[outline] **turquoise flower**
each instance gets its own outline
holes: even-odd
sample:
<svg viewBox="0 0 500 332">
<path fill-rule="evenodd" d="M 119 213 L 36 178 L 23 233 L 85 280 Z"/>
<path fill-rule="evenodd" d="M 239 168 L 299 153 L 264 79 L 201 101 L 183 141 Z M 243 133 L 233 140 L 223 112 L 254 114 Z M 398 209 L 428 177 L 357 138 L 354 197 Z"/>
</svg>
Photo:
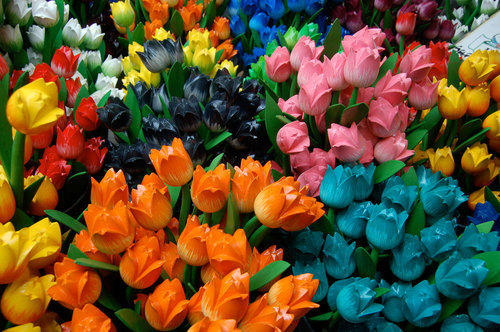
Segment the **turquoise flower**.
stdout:
<svg viewBox="0 0 500 332">
<path fill-rule="evenodd" d="M 349 244 L 347 242 L 339 233 L 335 233 L 333 237 L 329 234 L 327 235 L 323 251 L 325 257 L 324 260 L 327 274 L 335 279 L 343 279 L 351 276 L 356 269 L 356 266 L 354 258 L 354 252 L 356 248 L 356 241 Z"/>
<path fill-rule="evenodd" d="M 307 273 L 310 273 L 314 275 L 313 279 L 319 279 L 319 285 L 317 290 L 312 300 L 314 302 L 318 302 L 324 299 L 327 294 L 328 290 L 328 282 L 326 274 L 324 265 L 319 258 L 317 258 L 311 262 L 307 262 L 296 261 L 295 265 L 292 268 L 293 274 L 296 275 Z"/>
<path fill-rule="evenodd" d="M 467 200 L 467 196 L 462 192 L 458 185 L 458 181 L 451 178 L 450 176 L 442 179 L 437 182 L 423 186 L 420 192 L 420 198 L 422 202 L 424 210 L 429 216 L 437 217 L 452 216 L 457 207 Z"/>
<path fill-rule="evenodd" d="M 425 258 L 421 243 L 418 237 L 406 233 L 402 244 L 394 249 L 392 249 L 393 257 L 390 264 L 390 269 L 396 277 L 404 281 L 412 281 L 420 277 L 423 273 L 425 269 Z"/>
<path fill-rule="evenodd" d="M 351 168 L 340 165 L 332 169 L 328 164 L 326 173 L 320 186 L 320 198 L 323 203 L 330 207 L 339 209 L 347 207 L 354 199 L 355 185 L 355 178 L 353 175 Z"/>
<path fill-rule="evenodd" d="M 402 282 L 396 282 L 391 285 L 389 285 L 386 281 L 382 280 L 379 287 L 391 289 L 390 291 L 382 296 L 382 302 L 384 306 L 383 312 L 382 312 L 386 319 L 396 323 L 400 323 L 406 320 L 403 314 L 402 305 L 403 297 L 407 290 L 411 288 L 411 284 Z"/>
<path fill-rule="evenodd" d="M 405 232 L 405 223 L 408 217 L 408 213 L 405 211 L 398 213 L 392 208 L 387 208 L 384 204 L 380 204 L 374 206 L 370 217 L 366 226 L 365 232 L 367 240 L 377 249 L 390 250 L 398 246 L 403 240 Z"/>
<path fill-rule="evenodd" d="M 401 328 L 395 324 L 387 321 L 382 317 L 374 317 L 365 323 L 365 324 L 368 331 L 373 332 L 402 332 Z"/>
<path fill-rule="evenodd" d="M 387 181 L 381 197 L 382 202 L 388 207 L 393 207 L 397 212 L 406 211 L 411 211 L 416 201 L 418 195 L 417 186 L 406 186 L 401 178 L 396 176 L 393 176 Z"/>
<path fill-rule="evenodd" d="M 421 232 L 421 241 L 423 245 L 426 256 L 435 261 L 443 261 L 453 253 L 457 247 L 457 237 L 451 222 L 445 220 L 441 220 L 430 227 L 424 228 Z"/>
<path fill-rule="evenodd" d="M 435 284 L 431 285 L 425 280 L 419 283 L 412 288 L 407 290 L 404 295 L 402 305 L 404 317 L 412 324 L 418 327 L 429 327 L 437 322 L 441 314 L 441 305 L 438 291 Z"/>
<path fill-rule="evenodd" d="M 483 289 L 477 294 L 471 298 L 468 304 L 468 314 L 475 323 L 484 328 L 500 328 L 500 287 L 488 287 Z"/>
<path fill-rule="evenodd" d="M 342 289 L 354 282 L 361 280 L 361 278 L 359 277 L 351 277 L 351 278 L 339 280 L 333 283 L 329 288 L 327 296 L 327 302 L 331 310 L 333 311 L 337 310 L 336 302 L 338 294 L 339 294 Z"/>
<path fill-rule="evenodd" d="M 368 278 L 365 278 L 348 285 L 341 290 L 338 295 L 336 301 L 337 310 L 342 317 L 347 321 L 351 323 L 363 323 L 383 310 L 383 304 L 375 303 L 376 293 L 373 289 L 377 286 L 377 282 Z"/>
<path fill-rule="evenodd" d="M 461 332 L 465 331 L 470 332 L 484 332 L 481 328 L 472 322 L 468 315 L 464 314 L 459 314 L 461 315 L 456 315 L 448 317 L 441 325 L 441 332 Z"/>
<path fill-rule="evenodd" d="M 463 258 L 470 258 L 479 253 L 483 252 L 496 251 L 498 247 L 500 241 L 500 237 L 497 232 L 483 233 L 478 231 L 476 225 L 470 223 L 465 229 L 463 234 L 458 240 L 458 251 Z"/>
<path fill-rule="evenodd" d="M 295 260 L 310 261 L 318 257 L 319 256 L 324 242 L 323 233 L 318 231 L 312 231 L 308 228 L 306 228 L 300 232 L 292 233 L 293 239 L 288 247 L 289 249 L 289 253 Z"/>
<path fill-rule="evenodd" d="M 355 186 L 354 199 L 359 201 L 367 199 L 371 194 L 373 190 L 374 186 L 374 173 L 376 168 L 374 164 L 372 163 L 366 167 L 361 164 L 355 165 L 357 166 L 352 167 L 352 172 L 354 176 L 355 180 Z"/>
<path fill-rule="evenodd" d="M 364 201 L 362 202 L 354 202 L 348 206 L 348 208 L 340 211 L 336 217 L 336 223 L 338 228 L 344 235 L 349 237 L 353 239 L 360 239 L 364 237 L 365 233 L 366 224 L 370 216 L 373 209 L 374 204 L 369 201 Z"/>
</svg>

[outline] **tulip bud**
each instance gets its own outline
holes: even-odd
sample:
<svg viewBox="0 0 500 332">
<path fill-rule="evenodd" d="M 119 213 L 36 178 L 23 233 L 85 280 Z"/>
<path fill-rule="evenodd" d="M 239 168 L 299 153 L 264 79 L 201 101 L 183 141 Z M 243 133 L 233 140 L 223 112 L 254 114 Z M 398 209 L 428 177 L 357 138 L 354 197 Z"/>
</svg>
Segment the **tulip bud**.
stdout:
<svg viewBox="0 0 500 332">
<path fill-rule="evenodd" d="M 26 33 L 30 42 L 31 46 L 36 50 L 40 52 L 43 51 L 45 44 L 44 45 L 45 33 L 45 28 L 37 25 L 33 25 L 28 28 L 28 29 Z"/>
<path fill-rule="evenodd" d="M 328 234 L 326 238 L 323 251 L 326 271 L 328 275 L 335 279 L 344 279 L 350 277 L 356 269 L 356 266 L 354 258 L 354 251 L 356 247 L 356 241 L 348 245 L 346 240 L 338 233 L 335 233 L 333 237 Z"/>
<path fill-rule="evenodd" d="M 64 27 L 62 31 L 62 35 L 64 43 L 69 46 L 75 48 L 79 47 L 84 40 L 86 31 L 82 29 L 77 19 L 72 18 L 68 22 Z"/>
<path fill-rule="evenodd" d="M 493 79 L 490 83 L 490 86 L 489 84 L 491 98 L 495 100 L 498 104 L 500 101 L 500 75 L 499 75 Z"/>
<path fill-rule="evenodd" d="M 491 312 L 496 312 L 500 307 L 498 297 L 500 294 L 500 287 L 486 287 L 481 289 L 477 294 L 472 297 L 468 303 L 468 313 L 470 317 L 475 323 L 484 328 L 495 328 L 497 324 L 496 320 L 491 316 Z"/>
<path fill-rule="evenodd" d="M 80 52 L 81 61 L 84 61 L 85 63 L 91 71 L 97 70 L 101 65 L 102 64 L 101 53 L 98 51 L 85 51 L 81 53 Z"/>
<path fill-rule="evenodd" d="M 62 325 L 64 331 L 66 331 L 63 325 L 69 324 L 69 331 L 76 332 L 83 332 L 88 330 L 92 331 L 109 332 L 115 332 L 117 331 L 111 319 L 108 317 L 100 310 L 92 304 L 85 304 L 82 309 L 80 308 L 74 308 L 73 313 L 71 321 Z"/>
<path fill-rule="evenodd" d="M 329 165 L 328 167 L 320 187 L 320 198 L 328 206 L 339 209 L 347 207 L 354 199 L 355 185 L 355 179 L 350 168 L 340 165 L 332 169 Z"/>
<path fill-rule="evenodd" d="M 392 249 L 393 259 L 390 264 L 390 268 L 394 275 L 401 280 L 406 281 L 412 281 L 418 279 L 424 271 L 426 266 L 425 258 L 421 243 L 416 235 L 405 234 L 402 244 L 396 248 Z"/>
<path fill-rule="evenodd" d="M 178 240 L 177 247 L 179 255 L 184 261 L 190 265 L 197 266 L 201 266 L 209 262 L 206 245 L 206 240 L 210 229 L 207 224 L 200 225 L 197 217 L 194 216 L 188 219 L 185 227 Z"/>
<path fill-rule="evenodd" d="M 121 61 L 117 58 L 112 58 L 110 54 L 109 53 L 107 57 L 101 66 L 103 74 L 109 77 L 119 77 L 121 74 L 123 70 Z"/>
<path fill-rule="evenodd" d="M 467 150 L 463 154 L 461 160 L 462 169 L 466 172 L 470 174 L 476 174 L 483 171 L 487 169 L 489 161 L 492 155 L 493 154 L 488 154 L 488 149 L 486 144 L 481 144 L 477 142 L 471 146 L 473 147 L 467 147 Z"/>
<path fill-rule="evenodd" d="M 458 119 L 465 115 L 467 111 L 467 99 L 465 93 L 465 89 L 458 91 L 455 86 L 446 86 L 443 82 L 439 84 L 443 86 L 438 88 L 438 108 L 441 114 L 445 119 L 454 120 Z"/>
<path fill-rule="evenodd" d="M 366 237 L 370 244 L 379 249 L 390 250 L 395 248 L 401 244 L 403 240 L 405 232 L 405 223 L 408 217 L 408 213 L 405 211 L 398 213 L 394 208 L 387 208 L 384 203 L 374 206 L 372 214 L 368 220 L 365 231 Z"/>
<path fill-rule="evenodd" d="M 432 19 L 430 22 L 428 27 L 424 30 L 423 35 L 426 38 L 430 40 L 434 39 L 439 36 L 440 30 L 440 21 L 436 19 Z"/>
<path fill-rule="evenodd" d="M 157 173 L 166 184 L 170 186 L 180 186 L 185 184 L 191 180 L 193 173 L 193 167 L 191 159 L 185 149 L 180 139 L 176 138 L 172 141 L 172 146 L 163 146 L 161 151 L 152 149 L 150 155 L 151 160 Z M 175 173 L 171 171 L 175 169 Z"/>
<path fill-rule="evenodd" d="M 133 8 L 130 3 L 130 0 L 121 1 L 115 2 L 110 4 L 112 14 L 112 18 L 115 23 L 116 24 L 121 27 L 124 28 L 131 26 L 135 21 L 135 12 Z"/>
<path fill-rule="evenodd" d="M 465 59 L 462 63 L 459 68 L 459 75 L 461 80 L 466 84 L 475 86 L 486 81 L 491 73 L 495 70 L 495 64 L 490 64 L 489 59 L 488 51 L 477 50 L 469 57 Z"/>
<path fill-rule="evenodd" d="M 46 28 L 49 28 L 55 26 L 59 20 L 59 14 L 56 2 L 55 1 L 37 0 L 32 0 L 32 13 L 35 23 Z"/>
<path fill-rule="evenodd" d="M 15 25 L 19 24 L 21 26 L 25 26 L 28 22 L 31 16 L 31 8 L 28 8 L 27 1 L 25 0 L 14 0 L 8 2 L 5 10 L 5 14 L 10 24 Z"/>
<path fill-rule="evenodd" d="M 408 289 L 403 297 L 403 301 L 402 305 L 404 317 L 413 325 L 420 327 L 429 327 L 437 322 L 441 314 L 441 305 L 438 291 L 435 284 L 430 285 L 428 281 L 424 280 L 419 283 L 410 289 Z"/>
<path fill-rule="evenodd" d="M 447 147 L 440 148 L 435 150 L 431 149 L 426 150 L 429 158 L 430 166 L 433 172 L 441 171 L 442 174 L 446 176 L 451 176 L 455 169 L 455 164 L 451 148 L 447 146 Z"/>
<path fill-rule="evenodd" d="M 290 77 L 292 68 L 291 67 L 290 59 L 290 55 L 288 51 L 285 47 L 277 47 L 270 57 L 264 55 L 265 61 L 265 69 L 266 73 L 270 79 L 278 83 L 286 81 Z"/>
<path fill-rule="evenodd" d="M 62 132 L 60 128 L 57 128 L 57 141 L 56 145 L 58 154 L 65 159 L 76 159 L 80 155 L 83 150 L 84 146 L 84 138 L 83 129 L 79 129 L 76 125 L 69 124 Z"/>
<path fill-rule="evenodd" d="M 42 269 L 53 263 L 58 258 L 61 248 L 62 243 L 61 232 L 58 222 L 50 222 L 49 218 L 45 218 L 28 227 L 29 239 L 36 243 L 35 247 L 33 248 L 32 255 L 29 262 L 29 267 L 33 269 Z"/>
<path fill-rule="evenodd" d="M 206 172 L 199 164 L 193 174 L 193 180 L 191 188 L 191 197 L 194 205 L 200 210 L 208 213 L 212 213 L 218 211 L 223 208 L 227 201 L 230 188 L 230 182 L 231 172 L 225 168 L 225 164 L 220 164 L 213 170 Z"/>
<path fill-rule="evenodd" d="M 101 44 L 104 36 L 105 34 L 101 32 L 101 26 L 96 23 L 91 24 L 93 25 L 88 26 L 81 31 L 84 33 L 84 37 L 83 44 L 86 49 L 95 50 L 97 50 Z"/>
<path fill-rule="evenodd" d="M 151 326 L 158 330 L 162 330 L 166 331 L 175 329 L 182 324 L 187 314 L 189 300 L 186 300 L 184 291 L 180 282 L 178 279 L 173 279 L 172 281 L 168 280 L 163 281 L 160 285 L 156 287 L 152 294 L 148 297 L 145 308 L 145 313 L 146 319 Z"/>
<path fill-rule="evenodd" d="M 383 305 L 374 302 L 376 297 L 376 293 L 373 289 L 377 286 L 376 282 L 369 279 L 369 278 L 365 278 L 358 281 L 353 282 L 342 289 L 338 294 L 336 300 L 336 307 L 341 316 L 350 323 L 361 323 L 367 321 L 369 318 L 374 316 L 383 309 Z"/>
<path fill-rule="evenodd" d="M 34 215 L 39 216 L 45 215 L 45 210 L 50 210 L 54 209 L 57 205 L 58 201 L 58 193 L 55 187 L 49 178 L 45 177 L 43 181 L 29 205 L 29 212 Z M 38 174 L 24 179 L 24 184 L 25 188 L 44 176 L 40 173 Z"/>
<path fill-rule="evenodd" d="M 5 223 L 9 221 L 13 218 L 15 212 L 16 206 L 15 198 L 9 183 L 6 176 L 3 172 L 3 168 L 0 167 L 1 170 L 0 175 L 0 223 Z"/>
<path fill-rule="evenodd" d="M 4 25 L 0 27 L 0 48 L 7 52 L 12 53 L 16 53 L 21 51 L 23 43 L 23 41 L 19 26 L 17 24 L 14 28 L 10 25 Z"/>
<path fill-rule="evenodd" d="M 77 161 L 83 164 L 88 170 L 89 174 L 93 175 L 99 172 L 102 168 L 104 161 L 104 159 L 108 151 L 107 147 L 100 148 L 104 140 L 100 140 L 100 137 L 93 137 L 85 142 L 83 150 L 77 159 Z"/>
<path fill-rule="evenodd" d="M 402 35 L 404 36 L 408 36 L 412 34 L 413 34 L 416 24 L 417 16 L 418 15 L 410 11 L 404 13 L 400 10 L 398 14 L 395 27 L 397 32 Z"/>
<path fill-rule="evenodd" d="M 398 323 L 403 322 L 406 320 L 403 314 L 402 309 L 402 305 L 403 297 L 406 291 L 411 288 L 411 284 L 409 284 L 402 282 L 395 282 L 390 286 L 383 280 L 382 280 L 379 287 L 382 287 L 390 289 L 390 291 L 382 296 L 382 301 L 384 308 L 382 312 L 385 317 L 390 321 Z"/>
</svg>

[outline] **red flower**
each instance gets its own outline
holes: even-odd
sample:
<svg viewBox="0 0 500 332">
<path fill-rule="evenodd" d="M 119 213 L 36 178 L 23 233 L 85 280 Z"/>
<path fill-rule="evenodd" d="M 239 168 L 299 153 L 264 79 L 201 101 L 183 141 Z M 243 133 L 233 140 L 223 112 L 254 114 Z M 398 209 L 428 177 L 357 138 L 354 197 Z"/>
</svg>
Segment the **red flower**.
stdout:
<svg viewBox="0 0 500 332">
<path fill-rule="evenodd" d="M 55 136 L 57 133 L 57 128 L 64 130 L 68 124 L 69 123 L 71 123 L 71 119 L 66 116 L 66 114 L 63 114 L 57 121 L 54 127 L 53 126 L 54 134 Z M 64 109 L 64 105 L 63 102 L 60 102 L 59 107 L 63 109 Z M 62 103 L 62 108 L 61 106 Z"/>
<path fill-rule="evenodd" d="M 4 78 L 5 75 L 8 75 L 9 71 L 9 67 L 4 57 L 0 55 L 0 80 Z"/>
<path fill-rule="evenodd" d="M 52 146 L 45 149 L 42 159 L 40 159 L 40 165 L 37 170 L 35 174 L 41 173 L 50 178 L 57 190 L 60 190 L 63 186 L 68 176 L 71 169 L 71 165 L 68 165 L 66 160 L 63 159 L 58 155 L 56 146 Z"/>
<path fill-rule="evenodd" d="M 73 108 L 75 105 L 76 98 L 78 93 L 82 86 L 79 78 L 76 78 L 76 80 L 70 79 L 66 79 L 65 83 L 66 85 L 67 93 L 66 106 Z"/>
<path fill-rule="evenodd" d="M 86 141 L 82 152 L 79 156 L 77 160 L 83 164 L 91 175 L 98 173 L 101 169 L 103 165 L 103 162 L 108 150 L 106 147 L 99 149 L 104 141 L 99 138 L 101 137 L 95 137 Z"/>
<path fill-rule="evenodd" d="M 17 82 L 18 78 L 25 72 L 21 70 L 13 70 L 13 71 L 9 79 L 9 90 L 12 90 Z"/>
<path fill-rule="evenodd" d="M 31 140 L 34 148 L 39 149 L 43 149 L 47 147 L 51 144 L 53 137 L 53 130 L 51 127 L 50 129 L 46 131 L 36 135 L 31 135 Z"/>
<path fill-rule="evenodd" d="M 47 63 L 36 64 L 33 74 L 30 77 L 30 82 L 32 82 L 39 78 L 43 78 L 45 82 L 55 82 L 58 88 L 59 91 L 60 89 L 60 82 L 58 77 Z"/>
<path fill-rule="evenodd" d="M 432 51 L 431 62 L 434 64 L 429 73 L 428 77 L 432 80 L 434 76 L 438 80 L 446 78 L 447 74 L 448 62 L 451 53 L 448 49 L 448 42 L 439 42 L 435 43 L 431 41 L 428 46 Z"/>
<path fill-rule="evenodd" d="M 77 126 L 72 124 L 68 124 L 63 132 L 57 127 L 57 138 L 56 143 L 57 151 L 60 156 L 65 159 L 76 159 L 80 155 L 83 150 L 84 146 L 84 138 L 83 129 L 81 129 Z"/>
<path fill-rule="evenodd" d="M 75 119 L 79 126 L 80 126 L 86 131 L 93 131 L 97 129 L 101 123 L 98 116 L 97 111 L 97 107 L 92 97 L 83 98 L 75 112 Z"/>
<path fill-rule="evenodd" d="M 79 54 L 74 56 L 72 51 L 70 47 L 65 46 L 61 46 L 58 50 L 56 50 L 52 59 L 51 64 L 52 69 L 59 77 L 63 77 L 68 78 L 74 75 L 77 69 L 78 63 Z"/>
<path fill-rule="evenodd" d="M 413 34 L 416 24 L 417 14 L 416 14 L 412 12 L 408 12 L 402 13 L 404 12 L 400 11 L 397 18 L 396 25 L 396 31 L 402 35 L 407 36 Z"/>
</svg>

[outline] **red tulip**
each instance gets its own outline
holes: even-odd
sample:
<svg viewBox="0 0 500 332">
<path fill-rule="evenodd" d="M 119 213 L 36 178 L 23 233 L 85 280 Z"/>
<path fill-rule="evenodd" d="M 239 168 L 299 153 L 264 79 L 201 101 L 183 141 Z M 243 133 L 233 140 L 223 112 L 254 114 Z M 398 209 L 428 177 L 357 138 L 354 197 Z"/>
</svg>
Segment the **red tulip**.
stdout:
<svg viewBox="0 0 500 332">
<path fill-rule="evenodd" d="M 62 188 L 68 176 L 71 169 L 71 165 L 68 165 L 66 160 L 61 158 L 58 154 L 56 146 L 52 146 L 45 149 L 42 159 L 40 159 L 40 165 L 37 170 L 35 174 L 41 173 L 50 178 L 57 190 Z"/>
<path fill-rule="evenodd" d="M 55 82 L 58 88 L 59 91 L 60 89 L 60 82 L 58 77 L 47 63 L 40 63 L 42 64 L 37 64 L 33 73 L 30 77 L 30 82 L 32 82 L 39 78 L 43 78 L 45 82 Z"/>
<path fill-rule="evenodd" d="M 65 80 L 65 81 L 67 92 L 66 106 L 73 108 L 75 105 L 76 97 L 82 86 L 79 78 L 76 78 L 76 81 L 70 78 Z"/>
<path fill-rule="evenodd" d="M 95 102 L 91 96 L 87 98 L 83 98 L 75 112 L 75 119 L 79 126 L 83 128 L 86 131 L 93 131 L 97 129 L 101 123 L 98 116 L 97 111 L 97 107 Z"/>
<path fill-rule="evenodd" d="M 397 18 L 396 25 L 396 31 L 402 35 L 407 36 L 413 34 L 416 24 L 417 14 L 416 14 L 412 12 L 407 12 L 403 13 L 400 11 Z"/>
<path fill-rule="evenodd" d="M 56 50 L 52 59 L 51 63 L 51 67 L 54 72 L 60 77 L 71 78 L 69 77 L 73 76 L 77 69 L 78 63 L 79 54 L 74 56 L 72 51 L 70 47 L 65 46 L 61 46 L 60 48 Z"/>
<path fill-rule="evenodd" d="M 34 148 L 37 149 L 43 149 L 47 147 L 51 144 L 53 137 L 53 130 L 51 127 L 50 129 L 46 131 L 39 134 L 33 135 L 30 136 Z"/>
<path fill-rule="evenodd" d="M 88 172 L 92 175 L 98 173 L 101 169 L 103 165 L 104 159 L 108 151 L 107 147 L 100 148 L 104 140 L 101 140 L 100 137 L 95 137 L 88 140 L 84 143 L 84 148 L 82 152 L 78 155 L 77 161 L 81 162 L 87 168 Z"/>
<path fill-rule="evenodd" d="M 0 56 L 0 81 L 6 75 L 8 75 L 9 71 L 9 67 L 4 57 L 2 56 Z"/>
<path fill-rule="evenodd" d="M 83 150 L 84 146 L 84 138 L 83 129 L 79 129 L 79 127 L 70 123 L 62 132 L 58 127 L 57 130 L 57 136 L 56 145 L 58 154 L 63 158 L 68 159 L 76 159 L 80 155 Z"/>
</svg>

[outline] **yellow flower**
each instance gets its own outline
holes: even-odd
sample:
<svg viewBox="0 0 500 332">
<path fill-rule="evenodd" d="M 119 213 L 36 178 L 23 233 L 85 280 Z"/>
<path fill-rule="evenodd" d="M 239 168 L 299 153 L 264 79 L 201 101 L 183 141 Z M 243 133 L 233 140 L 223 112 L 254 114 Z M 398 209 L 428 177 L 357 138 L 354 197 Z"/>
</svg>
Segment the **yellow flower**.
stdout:
<svg viewBox="0 0 500 332">
<path fill-rule="evenodd" d="M 131 60 L 130 56 L 126 56 L 128 57 L 124 57 L 121 61 L 122 61 L 122 64 L 125 75 L 128 75 L 129 72 L 135 69 L 134 66 L 134 65 Z"/>
<path fill-rule="evenodd" d="M 188 66 L 192 66 L 193 50 L 188 44 L 186 47 L 183 47 L 184 59 L 184 63 Z"/>
<path fill-rule="evenodd" d="M 458 119 L 465 115 L 467 108 L 467 100 L 465 94 L 465 90 L 459 91 L 453 86 L 441 86 L 442 80 L 438 89 L 438 108 L 441 114 L 445 119 L 454 120 Z"/>
<path fill-rule="evenodd" d="M 161 74 L 159 73 L 153 73 L 150 71 L 141 63 L 139 75 L 139 78 L 146 83 L 150 87 L 155 86 L 153 87 L 157 87 L 160 83 L 161 79 Z"/>
<path fill-rule="evenodd" d="M 238 66 L 234 66 L 234 64 L 233 62 L 228 60 L 224 60 L 222 63 L 218 64 L 215 65 L 210 75 L 212 77 L 214 77 L 218 70 L 225 68 L 227 69 L 231 76 L 235 77 Z"/>
<path fill-rule="evenodd" d="M 195 52 L 203 49 L 207 49 L 211 47 L 209 36 L 209 31 L 207 30 L 202 31 L 204 32 L 197 30 L 191 30 L 188 34 L 187 39 L 189 43 L 189 47 L 192 49 L 193 53 L 197 53 Z"/>
<path fill-rule="evenodd" d="M 428 155 L 431 170 L 435 173 L 436 172 L 441 171 L 442 174 L 446 176 L 451 176 L 455 169 L 455 164 L 451 149 L 448 145 L 435 151 L 432 149 L 427 149 L 426 151 Z"/>
<path fill-rule="evenodd" d="M 486 81 L 491 73 L 495 70 L 496 66 L 495 64 L 490 64 L 488 51 L 484 50 L 477 50 L 470 56 L 463 61 L 459 68 L 459 77 L 465 84 L 474 86 Z"/>
<path fill-rule="evenodd" d="M 6 108 L 6 113 L 9 123 L 17 130 L 27 135 L 32 135 L 39 134 L 52 128 L 56 122 L 65 112 L 58 107 L 58 90 L 56 84 L 53 82 L 46 83 L 42 78 L 40 78 L 24 86 L 13 93 L 8 100 Z"/>
<path fill-rule="evenodd" d="M 134 23 L 135 19 L 135 11 L 131 5 L 130 0 L 124 0 L 126 1 L 121 1 L 110 3 L 111 10 L 112 14 L 112 18 L 117 25 L 124 28 L 128 27 Z"/>
<path fill-rule="evenodd" d="M 469 174 L 473 174 L 481 172 L 487 169 L 489 161 L 492 155 L 493 154 L 488 154 L 488 149 L 486 144 L 480 144 L 480 142 L 477 142 L 471 146 L 473 147 L 467 147 L 467 150 L 463 154 L 461 160 L 462 169 Z"/>
<path fill-rule="evenodd" d="M 153 35 L 153 38 L 157 40 L 162 41 L 168 39 L 176 40 L 173 34 L 169 31 L 165 30 L 162 26 L 161 28 L 157 29 Z"/>
<path fill-rule="evenodd" d="M 428 156 L 427 151 L 422 151 L 420 144 L 418 144 L 414 149 L 414 154 L 411 159 L 410 158 L 407 162 L 408 165 L 412 165 L 416 163 L 421 160 L 428 159 Z"/>
<path fill-rule="evenodd" d="M 482 188 L 470 194 L 467 203 L 469 207 L 471 210 L 475 210 L 477 203 L 485 203 L 485 187 L 482 187 Z M 495 195 L 497 199 L 500 199 L 500 191 L 492 191 L 494 195 Z"/>
<path fill-rule="evenodd" d="M 41 332 L 41 328 L 42 327 L 33 325 L 33 323 L 30 323 L 21 325 L 18 326 L 12 327 L 3 331 L 4 332 Z"/>
<path fill-rule="evenodd" d="M 212 48 L 208 49 L 201 49 L 196 50 L 193 56 L 192 61 L 192 65 L 194 66 L 198 66 L 201 72 L 202 73 L 208 75 L 210 74 L 215 64 L 215 60 L 216 50 L 215 48 Z"/>
<path fill-rule="evenodd" d="M 482 83 L 477 86 L 472 88 L 468 85 L 465 89 L 465 93 L 468 105 L 467 114 L 473 116 L 477 117 L 482 115 L 488 110 L 490 103 L 490 88 L 486 83 Z"/>
<path fill-rule="evenodd" d="M 483 129 L 490 128 L 490 130 L 486 132 L 486 136 L 491 139 L 499 139 L 500 137 L 500 111 L 496 111 L 484 119 L 483 124 Z"/>
<path fill-rule="evenodd" d="M 58 222 L 51 222 L 47 217 L 28 227 L 28 238 L 36 244 L 33 249 L 32 256 L 29 261 L 29 267 L 33 269 L 41 269 L 53 263 L 58 257 L 62 245 L 61 232 Z"/>
<path fill-rule="evenodd" d="M 28 270 L 23 277 L 16 280 L 9 284 L 2 295 L 0 303 L 3 316 L 13 323 L 18 325 L 35 322 L 43 316 L 51 300 L 50 296 L 47 295 L 47 290 L 55 284 L 54 275 L 50 274 L 40 277 L 36 276 L 30 277 Z"/>
<path fill-rule="evenodd" d="M 475 187 L 479 187 L 488 186 L 492 183 L 499 174 L 499 167 L 498 167 L 496 162 L 495 161 L 490 159 L 488 162 L 487 168 L 485 170 L 474 175 L 473 183 Z"/>
<path fill-rule="evenodd" d="M 0 266 L 0 284 L 8 284 L 20 277 L 26 269 L 36 243 L 28 239 L 28 229 L 22 229 L 19 231 L 15 231 L 13 226 L 10 222 L 6 224 L 0 224 L 0 262 L 3 262 Z"/>
<path fill-rule="evenodd" d="M 129 44 L 128 49 L 130 60 L 133 65 L 134 69 L 139 69 L 142 64 L 142 60 L 140 58 L 137 54 L 137 52 L 144 52 L 144 47 L 136 42 L 131 43 L 133 44 Z"/>
<path fill-rule="evenodd" d="M 1 170 L 0 175 L 0 223 L 4 223 L 10 221 L 14 215 L 16 207 L 16 203 L 15 198 L 10 185 L 6 176 L 3 171 L 3 167 L 0 166 Z"/>
<path fill-rule="evenodd" d="M 48 209 L 50 210 L 54 209 L 57 205 L 58 201 L 58 193 L 56 188 L 49 177 L 45 177 L 43 181 L 29 205 L 29 212 L 34 215 L 39 216 L 45 215 L 44 211 Z M 24 188 L 26 188 L 44 176 L 40 173 L 38 174 L 24 179 Z"/>
<path fill-rule="evenodd" d="M 129 85 L 129 84 L 134 85 L 138 82 L 142 80 L 141 79 L 139 72 L 137 70 L 133 69 L 122 79 L 122 83 L 125 87 Z"/>
</svg>

